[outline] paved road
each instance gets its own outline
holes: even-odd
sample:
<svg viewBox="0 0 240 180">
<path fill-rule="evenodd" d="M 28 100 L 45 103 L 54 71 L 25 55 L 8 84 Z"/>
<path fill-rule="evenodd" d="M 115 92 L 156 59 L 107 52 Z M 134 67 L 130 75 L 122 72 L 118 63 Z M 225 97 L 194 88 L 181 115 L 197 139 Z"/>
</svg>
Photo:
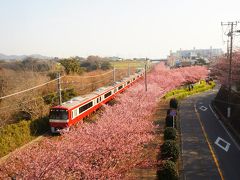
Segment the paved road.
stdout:
<svg viewBox="0 0 240 180">
<path fill-rule="evenodd" d="M 236 180 L 240 179 L 240 150 L 239 146 L 229 133 L 215 114 L 210 105 L 211 101 L 216 94 L 217 90 L 213 90 L 194 96 L 190 97 L 181 102 L 180 113 L 180 117 L 182 136 L 183 163 L 184 167 L 184 171 L 185 179 L 217 179 Z"/>
</svg>

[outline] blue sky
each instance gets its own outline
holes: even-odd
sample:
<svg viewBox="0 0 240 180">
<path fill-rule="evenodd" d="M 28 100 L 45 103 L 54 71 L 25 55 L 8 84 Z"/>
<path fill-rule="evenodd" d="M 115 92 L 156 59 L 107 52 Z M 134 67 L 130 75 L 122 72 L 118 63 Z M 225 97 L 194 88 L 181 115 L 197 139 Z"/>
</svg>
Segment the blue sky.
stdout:
<svg viewBox="0 0 240 180">
<path fill-rule="evenodd" d="M 0 53 L 8 54 L 40 54 L 48 56 L 55 56 L 60 57 L 97 55 L 104 56 L 136 57 L 163 58 L 172 50 L 199 48 L 225 48 L 226 44 L 223 43 L 221 21 L 235 21 L 240 20 L 240 0 L 229 0 L 225 1 L 221 0 L 152 0 L 0 0 Z M 240 37 L 236 37 L 235 45 L 239 45 L 239 41 Z"/>
</svg>

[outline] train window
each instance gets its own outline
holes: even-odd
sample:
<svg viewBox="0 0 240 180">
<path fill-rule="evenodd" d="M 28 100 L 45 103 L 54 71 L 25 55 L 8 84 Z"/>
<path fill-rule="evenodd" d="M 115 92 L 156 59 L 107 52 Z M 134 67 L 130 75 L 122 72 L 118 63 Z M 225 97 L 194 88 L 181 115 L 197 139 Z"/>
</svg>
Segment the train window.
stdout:
<svg viewBox="0 0 240 180">
<path fill-rule="evenodd" d="M 97 99 L 97 103 L 101 102 L 101 97 L 100 97 L 98 98 Z"/>
<path fill-rule="evenodd" d="M 99 99 L 100 99 L 100 103 L 101 101 L 101 95 Z"/>
<path fill-rule="evenodd" d="M 123 88 L 123 85 L 122 85 L 118 87 L 118 91 L 119 90 Z"/>
<path fill-rule="evenodd" d="M 77 109 L 76 109 L 72 111 L 72 118 L 73 118 L 77 117 Z"/>
<path fill-rule="evenodd" d="M 79 108 L 79 114 L 85 111 L 91 107 L 93 106 L 93 102 L 92 101 L 84 105 Z"/>
<path fill-rule="evenodd" d="M 129 84 L 131 82 L 129 81 L 126 83 Z"/>
<path fill-rule="evenodd" d="M 133 78 L 133 82 L 135 79 L 136 78 Z"/>
<path fill-rule="evenodd" d="M 50 119 L 63 120 L 67 120 L 68 118 L 68 111 L 63 109 L 51 109 L 50 112 L 50 118 L 49 116 Z"/>
<path fill-rule="evenodd" d="M 111 90 L 110 92 L 106 93 L 104 96 L 105 99 L 111 95 L 112 94 Z"/>
</svg>

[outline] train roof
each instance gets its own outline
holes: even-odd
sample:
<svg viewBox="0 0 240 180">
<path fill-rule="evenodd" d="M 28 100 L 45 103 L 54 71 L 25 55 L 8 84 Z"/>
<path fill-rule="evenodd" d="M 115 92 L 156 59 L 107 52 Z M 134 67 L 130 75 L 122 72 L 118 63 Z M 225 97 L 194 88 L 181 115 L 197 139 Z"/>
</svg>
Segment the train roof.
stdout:
<svg viewBox="0 0 240 180">
<path fill-rule="evenodd" d="M 94 94 L 100 95 L 108 90 L 111 90 L 109 89 L 113 88 L 113 86 L 105 86 L 107 87 L 103 87 L 96 89 L 98 90 L 93 91 Z"/>
<path fill-rule="evenodd" d="M 113 86 L 116 87 L 122 84 L 124 84 L 124 82 L 122 81 L 118 81 L 114 82 Z"/>
<path fill-rule="evenodd" d="M 85 102 L 86 101 L 91 99 L 95 97 L 96 95 L 97 97 L 97 95 L 93 93 L 89 93 L 91 94 L 88 94 L 80 96 L 75 97 L 66 102 L 62 103 L 62 105 L 56 106 L 52 108 L 57 108 L 70 109 L 75 107 Z"/>
<path fill-rule="evenodd" d="M 135 76 L 136 75 L 131 75 L 128 77 L 123 78 L 123 81 L 128 81 L 134 78 Z"/>
<path fill-rule="evenodd" d="M 90 100 L 97 96 L 98 96 L 115 87 L 119 84 L 119 85 L 124 83 L 124 82 L 132 79 L 132 78 L 136 77 L 137 74 L 133 74 L 135 75 L 132 75 L 123 79 L 122 81 L 118 81 L 113 84 L 115 85 L 109 86 L 101 87 L 91 93 L 84 95 L 75 97 L 66 102 L 62 103 L 62 105 L 56 106 L 52 108 L 54 108 L 71 109 L 87 101 L 88 100 Z"/>
</svg>

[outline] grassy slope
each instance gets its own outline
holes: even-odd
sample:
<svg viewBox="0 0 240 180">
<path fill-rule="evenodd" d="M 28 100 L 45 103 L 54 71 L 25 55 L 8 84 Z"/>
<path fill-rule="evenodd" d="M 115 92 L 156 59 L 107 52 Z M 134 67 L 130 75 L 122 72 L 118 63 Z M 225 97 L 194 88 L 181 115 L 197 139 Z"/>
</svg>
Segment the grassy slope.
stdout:
<svg viewBox="0 0 240 180">
<path fill-rule="evenodd" d="M 128 68 L 128 64 L 130 67 L 131 69 L 131 67 L 138 68 L 143 68 L 145 64 L 145 62 L 143 61 L 112 61 L 111 64 L 113 66 L 115 66 L 115 68 Z"/>
<path fill-rule="evenodd" d="M 213 88 L 214 86 L 215 88 L 215 84 L 214 82 L 210 82 L 210 84 L 208 84 L 204 81 L 200 81 L 200 83 L 197 83 L 193 85 L 193 89 L 191 90 L 188 89 L 188 87 L 184 87 L 174 90 L 171 91 L 167 93 L 164 97 L 167 99 L 174 98 L 179 99 L 179 100 L 184 98 L 190 95 L 191 95 L 205 91 Z"/>
</svg>

